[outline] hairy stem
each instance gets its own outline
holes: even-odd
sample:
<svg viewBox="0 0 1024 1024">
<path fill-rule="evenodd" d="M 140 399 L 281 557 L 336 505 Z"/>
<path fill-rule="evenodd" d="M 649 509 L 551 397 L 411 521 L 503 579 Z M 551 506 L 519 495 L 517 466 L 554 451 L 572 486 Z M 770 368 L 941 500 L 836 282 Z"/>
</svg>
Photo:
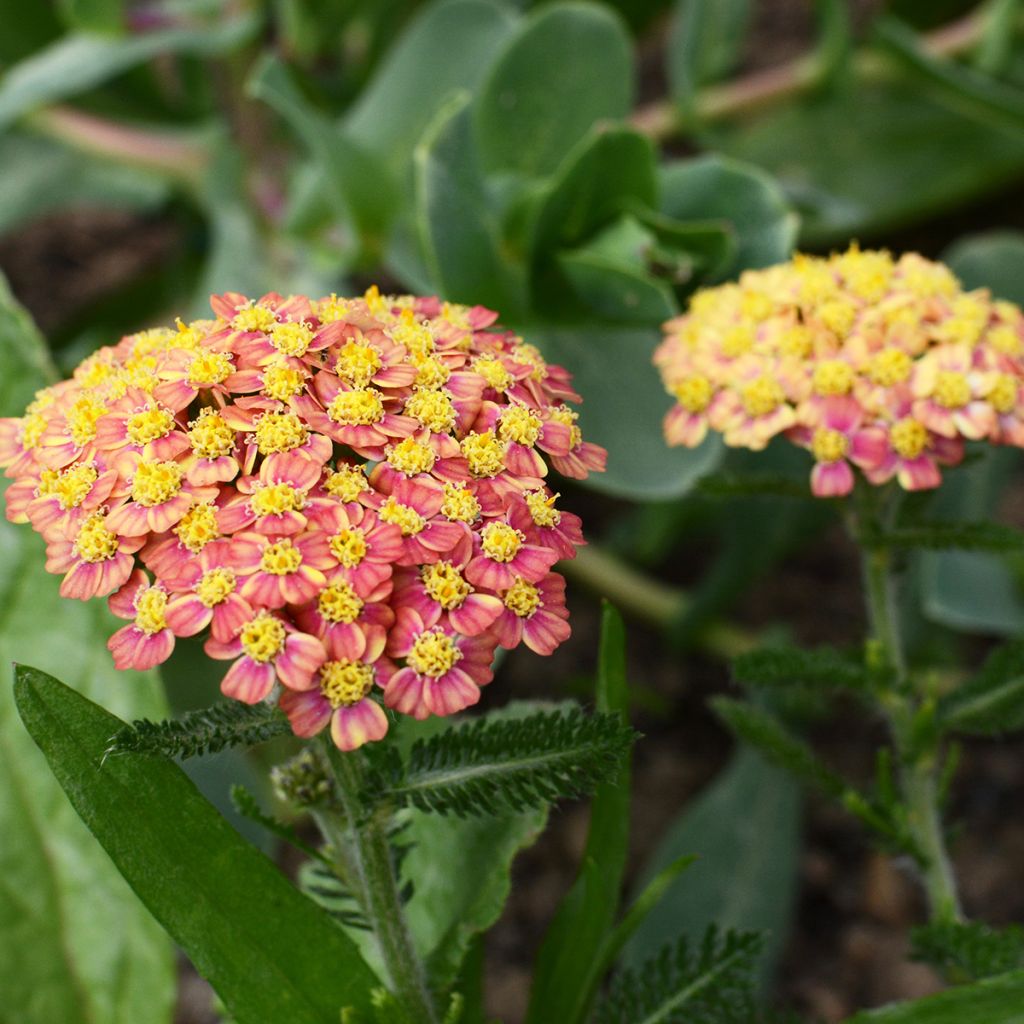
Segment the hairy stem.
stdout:
<svg viewBox="0 0 1024 1024">
<path fill-rule="evenodd" d="M 343 810 L 342 814 L 321 811 L 317 813 L 317 820 L 337 859 L 339 872 L 357 900 L 375 936 L 393 994 L 402 1002 L 413 1020 L 434 1024 L 438 1021 L 437 1009 L 426 979 L 426 974 L 407 925 L 393 865 L 384 816 L 376 814 L 363 822 L 359 793 L 362 777 L 362 764 L 358 754 L 341 752 L 328 739 L 325 746 L 335 789 Z"/>
<path fill-rule="evenodd" d="M 887 669 L 891 682 L 881 699 L 900 767 L 900 785 L 921 880 L 927 896 L 932 921 L 955 922 L 963 919 L 955 878 L 945 842 L 939 804 L 939 742 L 937 738 L 922 739 L 915 736 L 914 723 L 920 705 L 909 680 L 898 605 L 898 577 L 893 565 L 893 551 L 882 543 L 862 547 L 865 594 L 872 641 L 871 657 Z M 858 523 L 862 537 L 894 526 L 897 512 L 896 496 L 882 493 L 880 501 L 873 495 L 861 505 Z"/>
</svg>

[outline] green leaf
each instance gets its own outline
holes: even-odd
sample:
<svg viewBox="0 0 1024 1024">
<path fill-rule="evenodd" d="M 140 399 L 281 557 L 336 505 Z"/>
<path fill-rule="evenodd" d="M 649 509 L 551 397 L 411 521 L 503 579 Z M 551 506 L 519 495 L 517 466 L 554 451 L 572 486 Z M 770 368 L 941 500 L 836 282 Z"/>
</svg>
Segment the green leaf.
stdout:
<svg viewBox="0 0 1024 1024">
<path fill-rule="evenodd" d="M 972 734 L 993 735 L 1015 730 L 1024 725 L 1024 641 L 1014 641 L 994 651 L 976 676 L 958 686 L 941 700 L 938 707 L 938 719 L 942 728 Z"/>
<path fill-rule="evenodd" d="M 785 260 L 795 244 L 799 222 L 782 190 L 774 180 L 758 168 L 717 154 L 667 164 L 660 169 L 660 210 L 676 221 L 703 221 L 716 217 L 731 225 L 738 243 L 733 262 L 717 271 L 722 275 L 741 269 L 764 267 Z"/>
<path fill-rule="evenodd" d="M 661 337 L 653 330 L 626 327 L 616 328 L 599 324 L 592 327 L 561 328 L 542 326 L 526 328 L 525 337 L 539 346 L 549 360 L 572 369 L 574 385 L 584 400 L 580 413 L 580 423 L 585 439 L 604 446 L 609 452 L 607 472 L 592 474 L 585 483 L 594 489 L 640 501 L 660 500 L 678 497 L 688 492 L 700 477 L 714 469 L 725 450 L 717 435 L 710 436 L 700 447 L 692 450 L 666 447 L 662 432 L 662 418 L 672 404 L 650 359 Z M 629 367 L 629 373 L 618 372 L 621 367 Z"/>
<path fill-rule="evenodd" d="M 614 322 L 648 324 L 665 321 L 678 313 L 678 308 L 668 287 L 628 265 L 616 262 L 598 253 L 583 249 L 557 255 L 557 264 L 581 303 L 589 312 Z"/>
<path fill-rule="evenodd" d="M 63 21 L 70 28 L 96 32 L 105 32 L 115 34 L 124 29 L 125 25 L 124 0 L 58 0 L 57 6 Z"/>
<path fill-rule="evenodd" d="M 107 741 L 124 723 L 35 668 L 18 667 L 15 695 L 21 717 L 77 811 L 151 912 L 190 956 L 200 973 L 209 980 L 238 1024 L 262 1024 L 268 1020 L 286 1020 L 300 1024 L 336 1024 L 341 1007 L 368 1008 L 370 990 L 378 983 L 344 933 L 319 908 L 296 891 L 275 866 L 237 834 L 171 761 L 133 754 L 102 759 Z"/>
<path fill-rule="evenodd" d="M 635 970 L 680 936 L 699 944 L 709 924 L 767 932 L 759 972 L 763 983 L 769 979 L 786 942 L 795 901 L 800 850 L 800 790 L 789 776 L 749 749 L 741 748 L 728 768 L 671 822 L 642 874 L 647 879 L 683 854 L 695 854 L 699 858 L 692 869 L 675 881 L 624 949 L 623 964 Z"/>
<path fill-rule="evenodd" d="M 80 821 L 17 717 L 8 667 L 16 660 L 29 658 L 68 675 L 78 689 L 128 715 L 160 715 L 165 707 L 154 673 L 116 672 L 102 642 L 116 624 L 101 602 L 83 603 L 59 598 L 57 579 L 44 571 L 44 544 L 27 528 L 0 520 L 0 697 L 0 874 L 5 882 L 0 888 L 0 990 L 4 994 L 0 1018 L 13 1024 L 169 1024 L 176 991 L 170 944 Z M 0 415 L 19 415 L 36 390 L 53 379 L 53 370 L 43 342 L 27 314 L 17 305 L 0 277 Z"/>
<path fill-rule="evenodd" d="M 978 980 L 999 975 L 1016 968 L 1024 967 L 1024 929 L 1015 925 L 996 930 L 980 922 L 950 922 L 942 921 L 915 927 L 911 933 L 913 959 L 926 962 L 940 970 L 947 976 L 953 975 L 959 980 Z"/>
<path fill-rule="evenodd" d="M 588 2 L 553 3 L 531 14 L 497 60 L 482 85 L 476 103 L 476 131 L 485 170 L 511 172 L 528 178 L 552 174 L 566 155 L 600 120 L 623 120 L 629 112 L 632 99 L 632 53 L 630 41 L 618 16 L 606 8 Z"/>
<path fill-rule="evenodd" d="M 559 907 L 541 945 L 537 958 L 526 1023 L 557 1021 L 563 1024 L 579 1024 L 587 1018 L 600 978 L 593 977 L 593 961 L 600 954 L 616 921 L 628 849 L 630 794 L 630 775 L 627 761 L 615 783 L 604 783 L 592 798 L 590 826 L 580 874 Z M 624 723 L 628 706 L 625 654 L 625 630 L 619 613 L 607 601 L 603 608 L 597 684 L 597 707 L 600 712 L 618 714 Z"/>
<path fill-rule="evenodd" d="M 119 38 L 81 33 L 70 34 L 10 68 L 0 78 L 0 129 L 5 128 L 24 114 L 91 89 L 126 71 L 159 55 L 170 54 L 209 56 L 233 50 L 252 39 L 259 26 L 259 17 L 252 11 L 235 15 L 220 16 L 208 23 L 157 30 Z"/>
<path fill-rule="evenodd" d="M 497 223 L 491 211 L 472 143 L 468 94 L 460 94 L 447 103 L 425 135 L 415 154 L 416 221 L 423 258 L 437 291 L 448 300 L 487 305 L 507 317 L 515 317 L 522 304 L 521 283 L 513 279 L 506 260 L 502 257 Z"/>
<path fill-rule="evenodd" d="M 945 550 L 952 549 L 970 551 L 1019 552 L 1024 546 L 1024 532 L 995 523 L 983 522 L 944 522 L 930 521 L 903 527 L 898 527 L 874 538 L 866 538 L 867 542 L 904 549 L 924 548 L 934 550 Z"/>
<path fill-rule="evenodd" d="M 751 0 L 677 0 L 668 39 L 666 56 L 670 96 L 685 114 L 691 114 L 699 87 L 729 74 L 737 61 L 751 15 Z"/>
<path fill-rule="evenodd" d="M 414 745 L 402 774 L 389 785 L 374 786 L 381 799 L 411 804 L 421 810 L 468 816 L 488 815 L 503 809 L 519 811 L 591 791 L 599 784 L 613 781 L 636 734 L 615 715 L 585 715 L 579 708 L 541 712 L 508 720 L 483 716 L 468 724 L 454 726 Z"/>
<path fill-rule="evenodd" d="M 416 145 L 452 94 L 462 90 L 474 90 L 514 30 L 518 18 L 504 6 L 482 0 L 445 0 L 426 6 L 401 33 L 344 119 L 345 135 L 380 158 L 399 181 L 409 177 L 409 163 Z"/>
<path fill-rule="evenodd" d="M 809 650 L 787 646 L 764 648 L 739 655 L 733 663 L 732 670 L 736 679 L 749 684 L 763 686 L 777 686 L 808 685 L 830 688 L 841 688 L 855 691 L 862 690 L 870 684 L 871 679 L 861 660 L 830 647 L 825 647 Z"/>
<path fill-rule="evenodd" d="M 966 236 L 949 247 L 943 254 L 943 259 L 954 271 L 966 289 L 986 287 L 991 289 L 995 297 L 1024 305 L 1024 231 L 993 231 L 985 233 Z"/>
<path fill-rule="evenodd" d="M 911 1002 L 900 1003 L 857 1014 L 848 1020 L 846 1024 L 964 1024 L 968 1021 L 972 1024 L 1024 1024 L 1024 970 L 1018 970 L 970 985 L 955 988 Z"/>
</svg>

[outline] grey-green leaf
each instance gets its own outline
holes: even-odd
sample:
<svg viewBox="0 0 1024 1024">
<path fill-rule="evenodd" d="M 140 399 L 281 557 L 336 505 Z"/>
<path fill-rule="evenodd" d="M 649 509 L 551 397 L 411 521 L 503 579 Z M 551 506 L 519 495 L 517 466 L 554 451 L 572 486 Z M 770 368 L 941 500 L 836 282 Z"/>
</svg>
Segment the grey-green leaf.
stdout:
<svg viewBox="0 0 1024 1024">
<path fill-rule="evenodd" d="M 43 672 L 19 665 L 14 693 L 21 717 L 73 805 L 135 891 L 210 982 L 238 1024 L 264 1024 L 268 1020 L 307 1024 L 336 1024 L 344 1006 L 369 1010 L 370 993 L 379 983 L 344 932 L 320 908 L 297 891 L 269 860 L 242 838 L 199 793 L 178 766 L 165 759 L 135 754 L 102 757 L 109 738 L 125 724 Z"/>
</svg>

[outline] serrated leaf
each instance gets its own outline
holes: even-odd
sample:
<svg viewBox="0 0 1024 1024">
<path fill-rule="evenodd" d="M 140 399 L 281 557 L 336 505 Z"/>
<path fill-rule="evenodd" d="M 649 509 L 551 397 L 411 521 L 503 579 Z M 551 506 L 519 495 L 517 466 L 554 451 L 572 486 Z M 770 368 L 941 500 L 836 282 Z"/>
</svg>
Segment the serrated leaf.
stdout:
<svg viewBox="0 0 1024 1024">
<path fill-rule="evenodd" d="M 1024 928 L 1014 925 L 1001 929 L 994 929 L 981 922 L 956 922 L 940 921 L 916 927 L 911 933 L 913 959 L 929 963 L 948 976 L 952 974 L 959 980 L 978 980 L 999 975 L 1024 966 Z"/>
<path fill-rule="evenodd" d="M 133 754 L 102 760 L 106 742 L 124 723 L 39 670 L 19 666 L 15 690 L 19 713 L 77 811 L 151 912 L 188 954 L 199 971 L 209 980 L 238 1024 L 263 1024 L 268 1020 L 286 1020 L 299 1024 L 335 1024 L 342 1007 L 368 1008 L 371 989 L 379 984 L 345 934 L 321 910 L 295 890 L 271 862 L 239 836 L 198 792 L 180 769 L 170 761 Z"/>
<path fill-rule="evenodd" d="M 484 169 L 488 172 L 508 172 L 536 178 L 553 172 L 565 156 L 597 121 L 625 119 L 632 101 L 632 48 L 620 19 L 612 11 L 591 3 L 570 2 L 547 5 L 527 18 L 504 49 L 482 84 L 476 103 L 475 124 Z"/>
<path fill-rule="evenodd" d="M 603 784 L 592 797 L 590 826 L 580 874 L 558 909 L 538 951 L 529 1007 L 526 1018 L 527 1024 L 558 1020 L 562 1024 L 581 1024 L 589 1013 L 597 981 L 591 969 L 613 928 L 617 916 L 628 849 L 630 794 L 630 771 L 626 762 L 616 782 Z M 603 605 L 597 688 L 597 707 L 600 712 L 618 714 L 625 723 L 628 704 L 625 652 L 625 630 L 619 613 L 607 602 Z"/>
<path fill-rule="evenodd" d="M 895 548 L 912 549 L 949 550 L 1007 552 L 1024 550 L 1024 532 L 995 523 L 981 522 L 939 522 L 931 521 L 894 529 L 874 538 L 867 538 L 868 542 L 877 541 Z"/>
<path fill-rule="evenodd" d="M 945 729 L 973 734 L 992 735 L 1015 730 L 1024 725 L 1024 641 L 1014 641 L 993 652 L 975 677 L 959 685 L 940 701 L 937 712 L 939 724 Z"/>
<path fill-rule="evenodd" d="M 829 647 L 807 650 L 794 647 L 767 647 L 739 655 L 733 662 L 732 671 L 736 679 L 753 685 L 768 686 L 809 685 L 832 688 L 842 688 L 855 691 L 862 690 L 870 684 L 870 677 L 861 660 Z"/>
</svg>

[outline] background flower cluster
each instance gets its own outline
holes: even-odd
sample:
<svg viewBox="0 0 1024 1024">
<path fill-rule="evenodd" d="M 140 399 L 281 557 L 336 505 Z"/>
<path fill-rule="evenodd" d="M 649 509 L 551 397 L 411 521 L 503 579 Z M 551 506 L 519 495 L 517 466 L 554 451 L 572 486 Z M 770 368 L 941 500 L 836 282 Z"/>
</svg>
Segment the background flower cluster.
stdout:
<svg viewBox="0 0 1024 1024">
<path fill-rule="evenodd" d="M 1024 447 L 1021 390 L 1024 379 L 1024 316 L 1014 303 L 993 300 L 986 289 L 964 292 L 949 268 L 910 252 L 895 260 L 888 252 L 852 249 L 828 258 L 803 257 L 763 270 L 745 272 L 738 282 L 699 292 L 693 297 L 688 313 L 666 324 L 667 337 L 654 355 L 667 388 L 676 400 L 664 423 L 668 443 L 694 447 L 712 430 L 721 433 L 727 445 L 759 450 L 780 433 L 813 454 L 812 489 L 817 496 L 845 495 L 854 487 L 854 465 L 874 485 L 896 478 L 907 491 L 934 488 L 941 482 L 940 467 L 958 464 L 969 439 Z"/>
<path fill-rule="evenodd" d="M 385 735 L 388 717 L 374 695 L 379 688 L 386 706 L 415 717 L 452 714 L 478 701 L 498 645 L 549 653 L 570 634 L 562 577 L 550 570 L 583 543 L 578 516 L 560 510 L 546 482 L 548 463 L 570 478 L 604 468 L 605 452 L 580 437 L 569 375 L 510 332 L 492 329 L 497 314 L 423 298 L 381 296 L 374 287 L 359 299 L 223 295 L 212 298 L 213 318 L 134 334 L 84 360 L 71 379 L 41 391 L 22 417 L 0 421 L 0 460 L 8 475 L 7 517 L 31 524 L 47 541 L 47 570 L 63 575 L 62 595 L 82 599 L 109 595 L 110 609 L 130 622 L 108 641 L 117 667 L 151 668 L 170 656 L 177 638 L 207 632 L 206 653 L 232 662 L 221 684 L 224 694 L 247 703 L 263 701 L 281 684 L 280 701 L 298 735 L 312 736 L 330 724 L 334 741 L 345 750 Z"/>
</svg>

